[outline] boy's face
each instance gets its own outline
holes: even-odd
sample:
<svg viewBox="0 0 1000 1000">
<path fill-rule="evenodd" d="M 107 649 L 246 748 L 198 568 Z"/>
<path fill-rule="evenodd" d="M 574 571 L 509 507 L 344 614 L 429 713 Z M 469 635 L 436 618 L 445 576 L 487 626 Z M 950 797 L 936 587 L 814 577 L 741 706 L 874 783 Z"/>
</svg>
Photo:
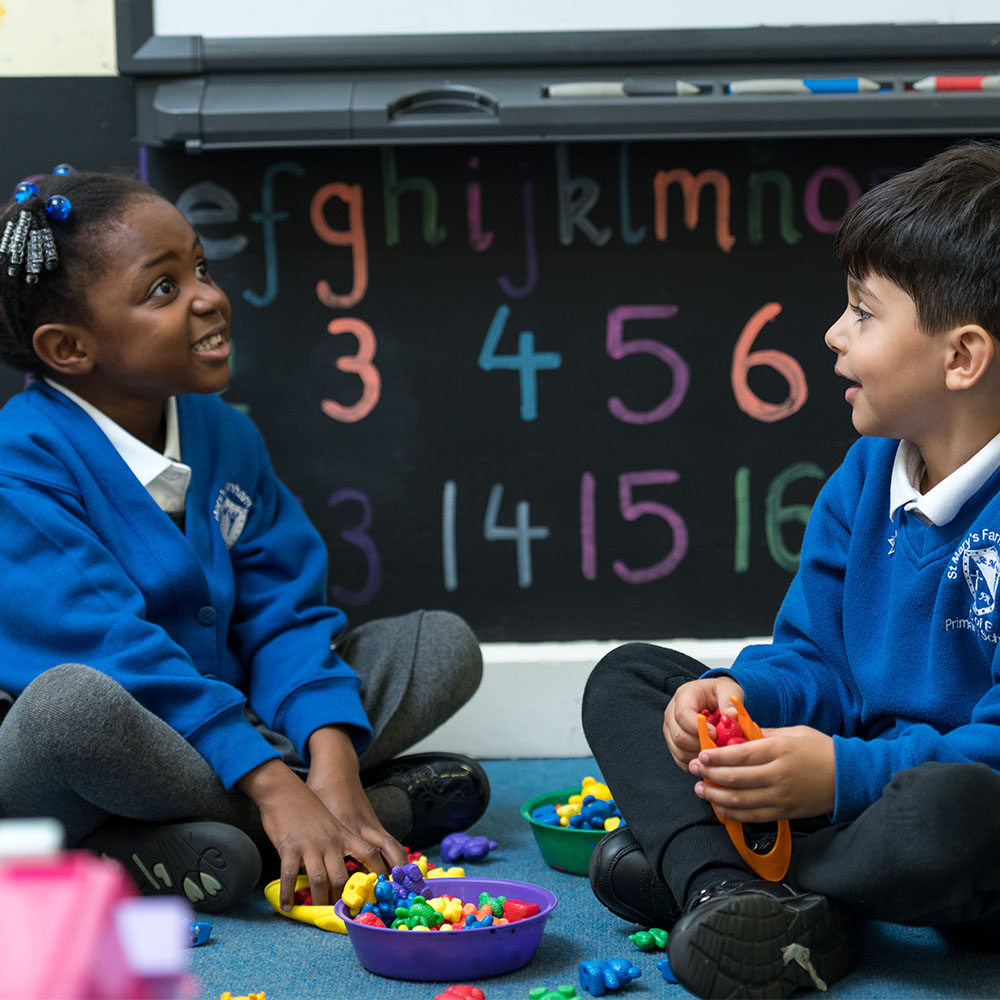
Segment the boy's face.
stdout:
<svg viewBox="0 0 1000 1000">
<path fill-rule="evenodd" d="M 187 392 L 214 393 L 226 388 L 229 378 L 231 308 L 228 299 L 209 276 L 202 246 L 192 226 L 170 202 L 157 198 L 142 198 L 131 201 L 121 220 L 104 241 L 104 270 L 85 288 L 95 353 L 93 375 L 103 396 L 126 403 L 131 400 L 161 404 L 168 396 Z"/>
<path fill-rule="evenodd" d="M 911 440 L 918 445 L 940 427 L 940 406 L 947 392 L 944 385 L 944 364 L 948 346 L 944 338 L 928 335 L 919 329 L 915 305 L 911 297 L 892 281 L 876 275 L 870 275 L 861 280 L 849 279 L 847 284 L 848 304 L 845 311 L 826 333 L 825 342 L 838 356 L 835 373 L 851 381 L 844 398 L 852 406 L 852 420 L 856 430 L 864 435 Z"/>
</svg>

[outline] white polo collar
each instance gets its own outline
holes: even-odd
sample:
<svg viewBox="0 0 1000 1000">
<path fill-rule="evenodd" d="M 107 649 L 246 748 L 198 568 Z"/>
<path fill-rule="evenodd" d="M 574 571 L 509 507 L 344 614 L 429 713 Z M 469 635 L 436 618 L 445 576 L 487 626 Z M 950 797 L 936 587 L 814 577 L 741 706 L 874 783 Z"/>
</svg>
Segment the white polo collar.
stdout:
<svg viewBox="0 0 1000 1000">
<path fill-rule="evenodd" d="M 145 444 L 83 398 L 52 380 L 45 378 L 47 384 L 67 397 L 83 409 L 95 422 L 136 477 L 160 507 L 168 513 L 184 512 L 187 491 L 191 475 L 191 468 L 181 462 L 181 453 L 176 398 L 171 396 L 165 404 L 166 427 L 166 445 L 162 454 Z"/>
<path fill-rule="evenodd" d="M 915 513 L 928 523 L 940 526 L 948 524 L 968 500 L 975 494 L 1000 466 L 1000 435 L 997 435 L 970 459 L 925 494 L 920 493 L 919 486 L 924 470 L 924 462 L 917 447 L 911 441 L 901 441 L 896 451 L 891 477 L 889 517 L 894 520 L 899 508 Z"/>
</svg>

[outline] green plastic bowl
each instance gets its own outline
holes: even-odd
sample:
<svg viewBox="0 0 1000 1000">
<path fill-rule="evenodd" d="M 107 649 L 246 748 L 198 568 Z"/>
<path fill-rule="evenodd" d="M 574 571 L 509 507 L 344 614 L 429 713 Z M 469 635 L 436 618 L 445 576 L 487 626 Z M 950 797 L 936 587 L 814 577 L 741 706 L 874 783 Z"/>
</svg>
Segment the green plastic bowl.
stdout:
<svg viewBox="0 0 1000 1000">
<path fill-rule="evenodd" d="M 571 795 L 581 795 L 581 786 L 554 791 L 531 798 L 523 804 L 520 811 L 523 818 L 529 823 L 541 854 L 546 863 L 557 870 L 576 875 L 588 875 L 590 858 L 595 846 L 607 833 L 603 830 L 588 830 L 557 827 L 532 819 L 531 813 L 539 807 L 547 805 L 565 804 Z"/>
</svg>

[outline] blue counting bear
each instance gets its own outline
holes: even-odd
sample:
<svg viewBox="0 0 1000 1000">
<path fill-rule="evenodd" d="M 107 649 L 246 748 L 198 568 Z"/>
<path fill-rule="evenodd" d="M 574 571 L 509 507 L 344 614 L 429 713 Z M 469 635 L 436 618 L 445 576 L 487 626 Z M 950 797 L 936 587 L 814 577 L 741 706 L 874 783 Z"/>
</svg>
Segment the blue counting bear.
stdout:
<svg viewBox="0 0 1000 1000">
<path fill-rule="evenodd" d="M 605 820 L 612 816 L 621 816 L 613 800 L 601 800 L 592 795 L 588 795 L 583 798 L 580 813 L 569 817 L 569 823 L 572 828 L 578 828 L 598 830 L 604 830 Z"/>
<path fill-rule="evenodd" d="M 670 983 L 676 983 L 678 982 L 672 971 L 668 958 L 664 958 L 656 962 L 656 967 L 661 973 L 664 980 Z"/>
<path fill-rule="evenodd" d="M 625 959 L 617 958 L 610 960 L 592 960 L 581 962 L 579 966 L 579 977 L 581 988 L 587 993 L 593 996 L 602 996 L 609 990 L 616 990 L 633 980 L 640 977 L 642 971 Z"/>
<path fill-rule="evenodd" d="M 470 913 L 466 916 L 464 926 L 467 928 L 478 928 L 491 926 L 494 922 L 494 918 L 492 914 L 488 914 L 478 919 L 474 914 Z"/>
<path fill-rule="evenodd" d="M 386 927 L 390 926 L 392 921 L 395 917 L 395 910 L 398 904 L 398 898 L 392 883 L 383 875 L 379 875 L 373 888 L 374 898 L 374 904 L 365 904 L 362 910 L 369 909 L 381 918 Z"/>
<path fill-rule="evenodd" d="M 531 818 L 535 821 L 554 826 L 560 826 L 560 818 L 554 804 L 540 806 L 531 812 Z"/>
</svg>

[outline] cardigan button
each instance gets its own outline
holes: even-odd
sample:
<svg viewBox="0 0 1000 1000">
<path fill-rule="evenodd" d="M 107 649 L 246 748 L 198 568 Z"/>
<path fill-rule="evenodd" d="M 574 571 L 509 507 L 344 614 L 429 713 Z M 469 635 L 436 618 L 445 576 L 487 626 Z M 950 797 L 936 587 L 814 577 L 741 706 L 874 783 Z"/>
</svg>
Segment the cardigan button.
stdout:
<svg viewBox="0 0 1000 1000">
<path fill-rule="evenodd" d="M 216 623 L 217 615 L 215 609 L 211 606 L 203 606 L 197 613 L 197 619 L 199 623 L 205 626 L 210 626 Z"/>
</svg>

